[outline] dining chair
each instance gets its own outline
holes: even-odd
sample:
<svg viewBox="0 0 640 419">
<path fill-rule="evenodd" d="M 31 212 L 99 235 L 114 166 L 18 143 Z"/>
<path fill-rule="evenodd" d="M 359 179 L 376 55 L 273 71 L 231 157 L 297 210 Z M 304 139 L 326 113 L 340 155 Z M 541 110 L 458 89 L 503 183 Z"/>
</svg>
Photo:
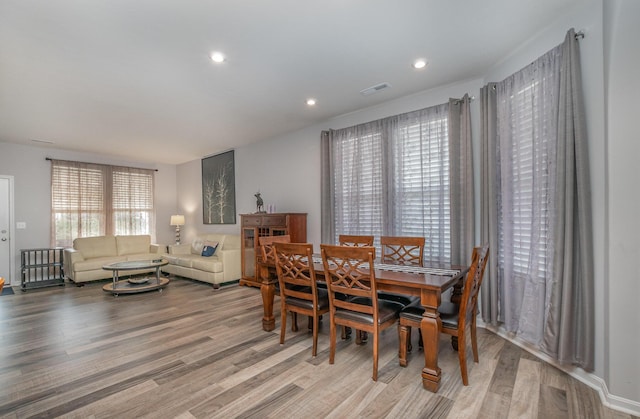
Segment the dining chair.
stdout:
<svg viewBox="0 0 640 419">
<path fill-rule="evenodd" d="M 334 365 L 336 345 L 336 329 L 338 325 L 371 333 L 373 337 L 373 380 L 377 382 L 378 366 L 379 334 L 383 330 L 397 323 L 399 311 L 403 308 L 401 304 L 390 301 L 379 300 L 377 296 L 374 261 L 375 257 L 375 247 L 361 247 L 321 245 L 321 249 L 325 278 L 328 287 L 330 308 L 330 352 L 329 363 Z M 339 296 L 345 295 L 350 298 L 344 299 Z"/>
<path fill-rule="evenodd" d="M 483 247 L 474 247 L 471 265 L 464 282 L 461 301 L 458 312 L 452 314 L 444 312 L 440 312 L 441 322 L 440 332 L 457 338 L 457 348 L 463 385 L 468 386 L 468 378 L 466 356 L 466 339 L 467 331 L 469 329 L 474 361 L 479 362 L 476 331 L 477 299 L 482 282 L 488 258 L 489 247 L 486 243 Z M 401 366 L 406 366 L 406 354 L 411 335 L 411 327 L 419 328 L 424 312 L 424 308 L 414 305 L 402 309 L 398 328 L 399 334 L 399 360 Z"/>
<path fill-rule="evenodd" d="M 260 249 L 260 256 L 258 259 L 263 265 L 262 269 L 259 270 L 257 276 L 260 282 L 261 282 L 264 275 L 270 277 L 270 271 L 268 267 L 275 267 L 276 262 L 274 249 L 273 246 L 274 243 L 291 243 L 290 235 L 279 235 L 275 236 L 265 236 L 259 237 L 258 241 Z M 276 291 L 279 291 L 279 283 L 276 283 Z"/>
<path fill-rule="evenodd" d="M 313 252 L 313 244 L 289 243 L 282 243 L 276 242 L 273 246 L 276 262 L 276 268 L 280 285 L 281 307 L 281 325 L 280 344 L 284 345 L 286 329 L 287 312 L 292 313 L 292 326 L 297 323 L 297 313 L 308 316 L 312 321 L 313 342 L 312 357 L 317 356 L 317 347 L 319 319 L 322 314 L 329 311 L 328 291 L 318 289 L 312 256 Z"/>
<path fill-rule="evenodd" d="M 259 261 L 261 261 L 264 266 L 259 273 L 259 279 L 261 280 L 263 275 L 271 276 L 268 267 L 275 267 L 276 263 L 274 247 L 273 247 L 275 243 L 291 243 L 290 235 L 277 235 L 275 236 L 265 236 L 259 237 L 260 255 Z M 280 293 L 280 286 L 279 281 L 275 283 L 275 291 L 278 296 Z M 298 332 L 297 321 L 292 322 L 292 332 Z M 313 327 L 312 318 L 309 318 L 308 329 L 312 330 Z"/>
<path fill-rule="evenodd" d="M 353 246 L 357 247 L 368 246 L 373 246 L 374 240 L 374 235 L 339 235 L 339 244 L 342 246 Z"/>
<path fill-rule="evenodd" d="M 380 239 L 382 250 L 381 263 L 419 266 L 423 267 L 423 260 L 425 241 L 425 237 L 404 237 L 382 236 Z M 413 297 L 394 293 L 384 292 L 379 292 L 379 298 L 392 301 L 398 302 L 406 306 L 413 304 L 419 305 L 419 297 Z"/>
</svg>

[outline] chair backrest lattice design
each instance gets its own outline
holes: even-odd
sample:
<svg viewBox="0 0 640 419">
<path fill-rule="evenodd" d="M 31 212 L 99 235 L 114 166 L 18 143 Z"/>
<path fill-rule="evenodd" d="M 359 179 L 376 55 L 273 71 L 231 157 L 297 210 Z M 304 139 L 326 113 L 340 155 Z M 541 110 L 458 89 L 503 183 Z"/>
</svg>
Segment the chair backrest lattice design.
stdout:
<svg viewBox="0 0 640 419">
<path fill-rule="evenodd" d="M 277 236 L 265 236 L 259 237 L 259 242 L 262 262 L 269 265 L 275 266 L 276 262 L 275 256 L 275 252 L 273 246 L 274 243 L 291 243 L 290 235 L 279 235 Z"/>
<path fill-rule="evenodd" d="M 339 244 L 342 246 L 367 247 L 370 247 L 374 245 L 374 236 L 370 235 L 339 235 Z"/>
<path fill-rule="evenodd" d="M 398 237 L 384 236 L 380 238 L 382 250 L 381 262 L 391 264 L 411 265 L 424 266 L 424 249 L 425 241 L 424 237 Z"/>
<path fill-rule="evenodd" d="M 280 284 L 280 290 L 282 298 L 289 296 L 304 300 L 315 301 L 317 292 L 316 277 L 313 267 L 312 255 L 313 251 L 311 244 L 275 242 L 272 246 L 276 262 L 276 267 Z"/>
</svg>

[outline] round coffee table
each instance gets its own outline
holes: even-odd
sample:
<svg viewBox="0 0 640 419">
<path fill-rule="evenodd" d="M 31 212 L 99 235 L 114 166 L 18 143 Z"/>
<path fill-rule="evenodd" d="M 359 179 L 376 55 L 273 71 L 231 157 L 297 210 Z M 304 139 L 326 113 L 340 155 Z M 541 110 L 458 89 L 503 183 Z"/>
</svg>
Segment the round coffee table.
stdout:
<svg viewBox="0 0 640 419">
<path fill-rule="evenodd" d="M 169 283 L 169 278 L 160 278 L 160 268 L 168 264 L 167 260 L 161 259 L 148 261 L 130 261 L 120 262 L 104 265 L 103 269 L 113 271 L 113 279 L 112 283 L 103 286 L 103 291 L 110 292 L 116 296 L 120 294 L 130 294 L 151 291 L 156 289 L 160 291 Z M 119 280 L 120 271 L 142 270 L 155 268 L 155 277 L 133 278 L 126 280 Z"/>
</svg>

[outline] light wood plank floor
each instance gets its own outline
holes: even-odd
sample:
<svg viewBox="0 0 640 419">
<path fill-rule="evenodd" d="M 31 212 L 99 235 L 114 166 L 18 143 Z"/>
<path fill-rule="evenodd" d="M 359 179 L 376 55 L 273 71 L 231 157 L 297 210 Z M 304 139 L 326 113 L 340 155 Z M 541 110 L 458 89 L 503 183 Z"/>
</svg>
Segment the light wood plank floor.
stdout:
<svg viewBox="0 0 640 419">
<path fill-rule="evenodd" d="M 328 365 L 328 318 L 320 332 L 318 357 L 311 358 L 311 340 L 304 317 L 299 318 L 299 333 L 288 332 L 285 346 L 279 346 L 279 317 L 276 331 L 264 332 L 261 328 L 261 302 L 259 289 L 230 285 L 216 291 L 203 284 L 176 278 L 164 291 L 114 297 L 101 289 L 105 282 L 36 290 L 0 297 L 0 417 L 136 418 L 140 417 L 181 418 L 311 418 L 320 417 L 343 418 L 632 418 L 602 406 L 596 392 L 490 332 L 479 330 L 480 364 L 474 364 L 470 356 L 470 387 L 461 386 L 457 355 L 443 336 L 439 357 L 443 372 L 440 392 L 434 394 L 423 390 L 420 377 L 422 353 L 414 349 L 407 368 L 400 368 L 397 361 L 397 332 L 393 327 L 384 332 L 381 340 L 379 382 L 372 382 L 371 342 L 357 347 L 352 339 L 338 343 L 335 365 Z M 417 333 L 412 340 L 417 349 Z"/>
</svg>

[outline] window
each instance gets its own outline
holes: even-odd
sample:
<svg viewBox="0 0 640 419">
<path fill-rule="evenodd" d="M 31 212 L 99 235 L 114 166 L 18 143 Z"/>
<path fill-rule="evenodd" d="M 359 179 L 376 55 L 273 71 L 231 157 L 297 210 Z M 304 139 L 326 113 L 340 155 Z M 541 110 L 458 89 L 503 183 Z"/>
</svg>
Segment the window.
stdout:
<svg viewBox="0 0 640 419">
<path fill-rule="evenodd" d="M 448 132 L 448 104 L 446 104 L 357 126 L 334 131 L 331 150 L 333 186 L 334 237 L 343 234 L 374 234 L 378 246 L 378 238 L 383 235 L 422 236 L 426 238 L 425 258 L 431 262 L 450 262 L 451 252 Z"/>
<path fill-rule="evenodd" d="M 499 234 L 500 238 L 499 265 L 504 275 L 516 280 L 545 281 L 551 273 L 551 221 L 550 212 L 555 198 L 551 192 L 555 178 L 555 143 L 556 132 L 554 95 L 550 93 L 557 82 L 557 77 L 552 65 L 543 60 L 538 68 L 527 69 L 498 85 L 497 98 L 499 106 L 498 139 L 500 145 L 501 195 L 499 209 Z"/>
<path fill-rule="evenodd" d="M 154 203 L 153 199 L 154 185 L 154 174 L 152 170 L 84 163 L 52 160 L 51 188 L 52 204 L 52 246 L 71 247 L 75 238 L 110 234 L 117 235 L 144 234 L 154 235 Z"/>
</svg>

